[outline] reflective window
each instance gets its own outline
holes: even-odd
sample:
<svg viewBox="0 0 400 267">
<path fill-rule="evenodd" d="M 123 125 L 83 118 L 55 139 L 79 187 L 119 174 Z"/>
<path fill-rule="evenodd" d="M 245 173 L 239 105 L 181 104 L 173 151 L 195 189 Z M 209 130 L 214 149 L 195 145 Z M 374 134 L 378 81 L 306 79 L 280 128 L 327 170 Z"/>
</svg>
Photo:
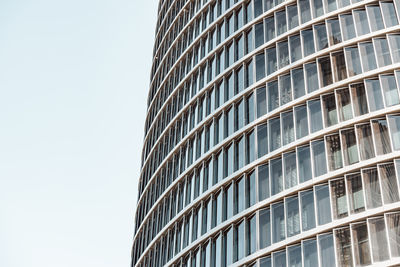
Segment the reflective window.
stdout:
<svg viewBox="0 0 400 267">
<path fill-rule="evenodd" d="M 353 259 L 352 255 L 350 230 L 349 226 L 345 228 L 335 229 L 334 232 L 336 247 L 336 258 L 337 256 L 339 266 L 353 266 Z"/>
<path fill-rule="evenodd" d="M 359 146 L 359 148 L 361 160 L 366 160 L 375 157 L 375 153 L 373 141 L 372 136 L 372 130 L 370 124 L 368 123 L 369 124 L 364 124 L 356 125 L 356 130 Z"/>
<path fill-rule="evenodd" d="M 246 206 L 247 208 L 253 206 L 257 201 L 257 196 L 256 177 L 255 173 L 254 171 L 247 175 L 246 176 L 247 180 L 246 185 Z"/>
<path fill-rule="evenodd" d="M 246 164 L 248 164 L 253 161 L 254 161 L 256 155 L 255 144 L 255 136 L 254 131 L 252 131 L 246 135 Z"/>
<path fill-rule="evenodd" d="M 359 55 L 358 48 L 356 47 L 347 47 L 344 49 L 345 53 L 347 66 L 348 74 L 351 77 L 362 73 L 360 57 Z"/>
<path fill-rule="evenodd" d="M 313 18 L 316 18 L 324 14 L 323 5 L 323 4 L 322 0 L 310 0 L 312 8 L 313 6 L 312 12 L 313 10 Z"/>
<path fill-rule="evenodd" d="M 269 147 L 270 147 L 269 151 L 271 151 L 271 152 L 281 147 L 281 135 L 280 122 L 280 118 L 276 118 L 274 119 L 270 119 L 268 123 L 269 129 Z"/>
<path fill-rule="evenodd" d="M 312 29 L 308 29 L 310 30 L 305 30 L 301 31 L 301 35 L 303 40 L 303 50 L 304 56 L 307 56 L 314 53 L 315 52 L 314 43 L 313 33 Z"/>
<path fill-rule="evenodd" d="M 330 182 L 332 202 L 332 206 L 333 214 L 334 219 L 339 219 L 348 216 L 348 209 L 346 191 L 345 183 L 344 178 L 339 178 L 341 179 L 331 180 Z"/>
<path fill-rule="evenodd" d="M 234 159 L 235 159 L 234 169 L 235 171 L 243 167 L 244 165 L 244 138 L 241 138 L 235 142 L 235 155 Z"/>
<path fill-rule="evenodd" d="M 325 125 L 328 127 L 338 123 L 336 122 L 338 122 L 336 106 L 335 96 L 332 92 L 332 94 L 323 95 L 322 97 L 324 114 Z"/>
<path fill-rule="evenodd" d="M 293 89 L 293 98 L 295 99 L 305 95 L 305 86 L 304 73 L 302 68 L 298 68 L 300 69 L 293 69 L 291 70 L 291 74 Z"/>
<path fill-rule="evenodd" d="M 255 252 L 257 248 L 256 246 L 257 242 L 256 231 L 256 216 L 254 216 L 247 220 L 247 234 L 246 232 L 247 250 L 246 255 L 249 255 Z"/>
<path fill-rule="evenodd" d="M 326 267 L 334 267 L 336 266 L 335 261 L 335 257 L 333 239 L 333 235 L 331 234 L 323 234 L 325 235 L 320 235 L 318 236 L 319 250 L 320 258 L 319 256 L 320 261 L 320 265 Z"/>
<path fill-rule="evenodd" d="M 257 81 L 265 77 L 265 58 L 264 53 L 260 53 L 262 54 L 257 54 L 256 57 L 255 61 L 256 67 L 256 81 Z"/>
<path fill-rule="evenodd" d="M 311 133 L 321 130 L 323 128 L 322 121 L 322 114 L 320 100 L 318 99 L 316 100 L 311 100 L 307 102 L 308 107 L 308 111 L 310 118 L 310 127 Z"/>
<path fill-rule="evenodd" d="M 349 40 L 356 37 L 356 35 L 354 23 L 352 14 L 341 14 L 343 15 L 339 15 L 340 25 L 342 30 L 343 36 L 344 41 Z"/>
<path fill-rule="evenodd" d="M 293 187 L 293 186 L 297 185 L 297 174 L 296 157 L 296 153 L 294 152 L 290 152 L 292 153 L 287 153 L 283 155 L 284 172 L 285 188 L 286 189 Z"/>
<path fill-rule="evenodd" d="M 353 15 L 355 23 L 357 35 L 360 36 L 366 34 L 367 34 L 370 32 L 369 25 L 367 17 L 367 14 L 365 10 L 353 10 Z"/>
<path fill-rule="evenodd" d="M 355 116 L 360 116 L 365 114 L 368 113 L 368 108 L 366 92 L 365 88 L 363 83 L 357 83 L 359 84 L 354 84 L 350 85 L 351 94 Z"/>
<path fill-rule="evenodd" d="M 334 45 L 339 43 L 342 42 L 339 20 L 337 19 L 329 19 L 331 20 L 327 20 L 327 25 L 329 40 L 330 45 Z"/>
<path fill-rule="evenodd" d="M 304 267 L 314 267 L 318 261 L 317 243 L 315 239 L 310 239 L 312 240 L 308 240 L 302 241 L 303 253 L 303 255 Z"/>
<path fill-rule="evenodd" d="M 386 214 L 387 225 L 388 229 L 389 241 L 390 249 L 392 257 L 399 257 L 400 255 L 400 223 L 399 225 L 400 219 L 400 213 L 396 213 Z"/>
<path fill-rule="evenodd" d="M 309 146 L 304 146 L 302 147 L 297 147 L 297 156 L 298 164 L 297 162 L 298 167 L 299 179 L 300 183 L 304 182 L 311 179 L 312 177 L 311 159 Z"/>
<path fill-rule="evenodd" d="M 400 35 L 388 35 L 388 38 L 390 46 L 392 56 L 394 63 L 396 63 L 400 62 Z"/>
<path fill-rule="evenodd" d="M 374 80 L 368 79 L 364 81 L 367 94 L 368 104 L 370 111 L 375 111 L 384 108 L 383 98 L 379 80 L 375 79 Z"/>
<path fill-rule="evenodd" d="M 308 94 L 309 93 L 314 91 L 318 89 L 319 87 L 318 76 L 317 65 L 314 63 L 308 63 L 310 64 L 305 64 L 306 82 L 306 86 Z"/>
<path fill-rule="evenodd" d="M 384 67 L 384 66 L 392 64 L 391 58 L 389 50 L 388 42 L 387 42 L 386 38 L 376 38 L 372 40 L 375 47 L 377 61 L 379 67 Z"/>
<path fill-rule="evenodd" d="M 275 13 L 276 22 L 277 36 L 278 36 L 286 32 L 287 31 L 286 18 L 286 12 L 284 11 L 280 11 Z"/>
<path fill-rule="evenodd" d="M 264 209 L 259 212 L 259 223 L 260 227 L 259 232 L 260 236 L 259 239 L 260 245 L 260 249 L 267 247 L 271 245 L 271 229 L 270 214 L 270 210 L 268 209 Z M 283 211 L 283 207 L 282 205 L 282 209 Z"/>
<path fill-rule="evenodd" d="M 273 15 L 272 17 L 264 18 L 265 32 L 265 42 L 267 42 L 271 40 L 275 37 L 275 23 Z"/>
<path fill-rule="evenodd" d="M 347 78 L 347 73 L 345 60 L 344 53 L 342 51 L 338 52 L 332 53 L 332 57 L 333 71 L 335 81 L 340 81 Z"/>
<path fill-rule="evenodd" d="M 296 246 L 291 246 L 287 248 L 288 258 L 288 266 L 297 267 L 301 267 L 302 265 L 302 253 L 301 246 L 299 245 L 294 245 Z"/>
<path fill-rule="evenodd" d="M 310 5 L 310 1 L 308 0 L 299 0 L 298 3 L 300 13 L 300 17 L 301 21 L 302 24 L 307 22 L 307 21 L 311 20 L 311 16 L 310 9 L 311 11 Z"/>
<path fill-rule="evenodd" d="M 295 124 L 296 134 L 296 139 L 299 139 L 308 135 L 308 129 L 307 110 L 306 105 L 300 105 L 302 106 L 298 106 L 294 107 Z"/>
<path fill-rule="evenodd" d="M 320 75 L 321 87 L 327 86 L 333 83 L 332 75 L 331 62 L 329 57 L 318 58 L 318 67 Z"/>
<path fill-rule="evenodd" d="M 358 154 L 358 148 L 354 129 L 347 129 L 349 130 L 345 130 L 341 131 L 341 135 L 343 148 L 344 161 L 345 165 L 350 165 L 355 163 L 359 161 Z"/>
<path fill-rule="evenodd" d="M 289 64 L 289 54 L 288 43 L 286 40 L 285 42 L 281 42 L 277 44 L 278 50 L 278 56 L 279 68 L 282 68 Z"/>
<path fill-rule="evenodd" d="M 394 75 L 381 75 L 380 78 L 384 97 L 386 106 L 388 107 L 399 104 L 400 102 L 398 91 L 395 78 Z"/>
<path fill-rule="evenodd" d="M 389 132 L 387 121 L 384 119 L 377 119 L 371 121 L 372 125 L 374 141 L 375 141 L 375 145 L 376 153 L 379 155 L 390 153 L 392 150 L 391 151 Z"/>
<path fill-rule="evenodd" d="M 285 232 L 285 219 L 283 202 L 279 203 L 275 203 L 271 205 L 272 214 L 272 231 L 273 243 L 275 243 L 284 240 L 286 235 Z"/>
<path fill-rule="evenodd" d="M 280 105 L 283 105 L 291 101 L 292 99 L 291 80 L 290 74 L 285 75 L 279 76 L 279 81 L 280 99 Z"/>
<path fill-rule="evenodd" d="M 394 26 L 398 24 L 398 22 L 394 5 L 392 2 L 380 2 L 381 12 L 382 10 L 383 17 L 386 27 L 390 27 Z"/>
<path fill-rule="evenodd" d="M 351 228 L 353 240 L 353 245 L 354 257 L 356 265 L 357 266 L 362 266 L 371 264 L 371 260 L 370 249 L 369 244 L 368 231 L 366 223 L 357 223 L 359 224 L 355 224 L 351 225 Z"/>
<path fill-rule="evenodd" d="M 287 237 L 290 237 L 296 235 L 300 233 L 300 222 L 299 207 L 298 198 L 296 197 L 285 198 L 286 223 L 286 227 Z"/>
<path fill-rule="evenodd" d="M 302 226 L 302 230 L 305 231 L 312 229 L 316 226 L 315 219 L 314 195 L 313 190 L 312 189 L 307 191 L 304 191 L 300 192 L 301 213 L 302 219 L 301 217 Z"/>
<path fill-rule="evenodd" d="M 276 48 L 274 47 L 266 50 L 267 60 L 267 75 L 269 75 L 276 71 L 277 69 L 277 63 Z"/>
<path fill-rule="evenodd" d="M 396 202 L 400 200 L 399 196 L 397 179 L 396 178 L 395 168 L 393 163 L 389 163 L 391 164 L 386 164 L 378 165 L 379 174 L 381 181 L 382 192 L 383 200 L 384 204 L 387 204 Z"/>
<path fill-rule="evenodd" d="M 243 219 L 235 228 L 234 235 L 234 240 L 233 244 L 234 250 L 234 261 L 237 261 L 241 259 L 245 256 L 245 224 Z"/>
<path fill-rule="evenodd" d="M 396 150 L 400 150 L 400 116 L 396 116 L 390 115 L 388 118 L 390 129 L 392 141 L 393 149 Z"/>
<path fill-rule="evenodd" d="M 266 164 L 258 167 L 258 187 L 259 201 L 261 201 L 269 197 L 270 195 L 269 190 L 270 192 L 269 179 L 269 169 L 267 164 Z"/>
<path fill-rule="evenodd" d="M 279 107 L 279 99 L 278 82 L 276 81 L 272 81 L 267 84 L 268 94 L 268 110 L 269 112 Z"/>
<path fill-rule="evenodd" d="M 282 250 L 284 251 L 276 252 L 272 253 L 273 260 L 274 266 L 286 266 L 286 250 Z"/>
<path fill-rule="evenodd" d="M 330 204 L 329 189 L 328 185 L 319 185 L 314 187 L 316 199 L 317 209 L 317 219 L 318 225 L 322 225 L 331 222 L 331 211 Z"/>
<path fill-rule="evenodd" d="M 366 6 L 366 8 L 370 22 L 371 30 L 373 31 L 377 31 L 383 29 L 384 27 L 382 15 L 379 6 L 374 6 Z"/>
<path fill-rule="evenodd" d="M 257 98 L 257 119 L 265 114 L 266 114 L 267 109 L 266 100 L 266 91 L 265 87 L 261 87 L 263 88 L 258 88 L 256 92 Z"/>
<path fill-rule="evenodd" d="M 235 195 L 234 199 L 235 209 L 235 214 L 242 212 L 245 208 L 245 180 L 242 176 L 235 184 Z"/>
<path fill-rule="evenodd" d="M 325 137 L 326 141 L 327 151 L 327 155 L 329 168 L 330 172 L 335 170 L 343 167 L 342 154 L 340 140 L 339 134 L 333 134 Z"/>
<path fill-rule="evenodd" d="M 299 25 L 299 21 L 298 14 L 297 5 L 290 5 L 292 6 L 287 6 L 286 8 L 288 16 L 288 26 L 289 30 L 294 28 Z"/>
<path fill-rule="evenodd" d="M 271 175 L 270 173 L 271 181 L 271 195 L 273 195 L 277 194 L 283 190 L 283 177 L 282 166 L 282 162 L 281 158 L 276 159 L 270 160 L 270 169 Z"/>
<path fill-rule="evenodd" d="M 318 25 L 314 25 L 315 36 L 316 42 L 316 50 L 318 51 L 328 47 L 328 41 L 325 24 L 320 24 Z"/>
<path fill-rule="evenodd" d="M 267 127 L 267 123 L 257 126 L 257 141 L 258 147 L 257 146 L 258 155 L 258 159 L 268 153 L 268 145 L 267 132 L 268 128 Z"/>
<path fill-rule="evenodd" d="M 372 70 L 377 68 L 377 65 L 375 57 L 374 49 L 372 43 L 368 42 L 364 43 L 360 43 L 359 46 L 359 50 L 361 55 L 362 63 L 363 68 L 364 72 Z"/>
<path fill-rule="evenodd" d="M 255 29 L 254 27 L 255 31 L 255 48 L 256 48 L 264 44 L 264 27 L 263 22 L 261 22 L 254 25 Z"/>
<path fill-rule="evenodd" d="M 254 94 L 250 94 L 250 95 L 246 97 L 245 114 L 245 124 L 248 124 L 254 120 Z"/>
</svg>

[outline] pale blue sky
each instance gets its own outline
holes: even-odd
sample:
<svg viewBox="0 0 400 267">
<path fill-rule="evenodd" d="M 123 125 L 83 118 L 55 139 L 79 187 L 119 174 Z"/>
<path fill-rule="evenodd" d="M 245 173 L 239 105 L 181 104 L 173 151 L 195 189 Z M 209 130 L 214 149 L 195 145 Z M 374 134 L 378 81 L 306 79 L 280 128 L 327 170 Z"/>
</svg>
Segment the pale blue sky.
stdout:
<svg viewBox="0 0 400 267">
<path fill-rule="evenodd" d="M 140 169 L 140 157 L 143 138 L 143 130 L 158 0 L 0 0 L 0 267 L 110 267 L 129 266 L 134 223 L 134 210 L 137 198 L 137 179 Z"/>
</svg>

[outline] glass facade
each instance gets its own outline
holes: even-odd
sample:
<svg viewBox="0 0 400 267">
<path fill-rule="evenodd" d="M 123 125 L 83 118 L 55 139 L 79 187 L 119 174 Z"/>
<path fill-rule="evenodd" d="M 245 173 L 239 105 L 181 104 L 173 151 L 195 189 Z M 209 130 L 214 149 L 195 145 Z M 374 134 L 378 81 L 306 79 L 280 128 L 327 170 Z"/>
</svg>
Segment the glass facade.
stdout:
<svg viewBox="0 0 400 267">
<path fill-rule="evenodd" d="M 143 147 L 131 265 L 137 267 L 211 267 L 246 266 L 257 267 L 394 266 L 400 262 L 400 0 L 160 0 L 159 4 Z"/>
</svg>

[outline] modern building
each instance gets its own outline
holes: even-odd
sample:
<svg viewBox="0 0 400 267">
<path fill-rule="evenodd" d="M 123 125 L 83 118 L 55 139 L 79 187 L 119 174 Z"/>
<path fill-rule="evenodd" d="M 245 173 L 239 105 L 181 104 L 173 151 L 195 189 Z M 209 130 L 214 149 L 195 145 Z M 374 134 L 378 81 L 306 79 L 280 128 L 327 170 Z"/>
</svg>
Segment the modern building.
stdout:
<svg viewBox="0 0 400 267">
<path fill-rule="evenodd" d="M 132 266 L 143 267 L 173 266 L 178 267 L 204 267 L 247 266 L 255 267 L 368 266 L 400 266 L 400 0 L 160 0 L 159 4 L 142 161 L 132 254 Z"/>
</svg>

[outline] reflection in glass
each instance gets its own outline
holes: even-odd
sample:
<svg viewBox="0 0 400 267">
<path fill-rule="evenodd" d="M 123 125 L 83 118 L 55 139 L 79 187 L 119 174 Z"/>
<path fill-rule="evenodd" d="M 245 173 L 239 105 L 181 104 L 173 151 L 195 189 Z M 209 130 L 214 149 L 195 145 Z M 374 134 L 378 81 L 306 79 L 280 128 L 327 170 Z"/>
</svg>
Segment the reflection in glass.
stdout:
<svg viewBox="0 0 400 267">
<path fill-rule="evenodd" d="M 286 113 L 281 113 L 282 125 L 282 145 L 286 145 L 294 141 L 294 130 L 293 113 L 291 112 L 284 112 Z"/>
<path fill-rule="evenodd" d="M 316 63 L 308 63 L 310 64 L 305 64 L 306 82 L 306 86 L 308 94 L 309 93 L 314 91 L 318 89 L 319 88 L 318 75 L 317 67 Z"/>
<path fill-rule="evenodd" d="M 329 189 L 328 185 L 319 185 L 314 187 L 316 197 L 317 211 L 317 219 L 318 225 L 322 225 L 331 222 L 331 211 L 330 204 Z"/>
<path fill-rule="evenodd" d="M 271 245 L 271 228 L 270 213 L 270 209 L 264 209 L 259 212 L 259 223 L 260 227 L 259 232 L 260 238 L 259 236 L 260 248 L 261 249 L 265 248 Z"/>
<path fill-rule="evenodd" d="M 338 120 L 337 115 L 336 105 L 335 96 L 332 92 L 332 94 L 324 95 L 322 97 L 324 111 L 324 115 L 325 123 L 327 127 L 337 124 Z"/>
<path fill-rule="evenodd" d="M 314 197 L 314 195 L 313 190 L 307 190 L 309 191 L 304 191 L 300 192 L 301 213 L 302 219 L 301 218 L 302 226 L 302 230 L 305 231 L 312 229 L 316 226 L 315 219 Z"/>
<path fill-rule="evenodd" d="M 301 31 L 301 35 L 303 40 L 303 50 L 304 56 L 307 56 L 314 53 L 315 52 L 314 43 L 313 33 L 312 29 L 308 29 L 310 30 L 305 30 Z"/>
<path fill-rule="evenodd" d="M 344 51 L 345 51 L 346 60 L 348 72 L 348 75 L 351 77 L 362 73 L 360 58 L 358 48 L 356 47 L 346 47 Z"/>
<path fill-rule="evenodd" d="M 321 130 L 323 126 L 322 123 L 322 116 L 320 100 L 318 99 L 314 100 L 311 100 L 307 102 L 308 106 L 308 111 L 310 118 L 310 127 L 311 133 Z"/>
<path fill-rule="evenodd" d="M 327 20 L 327 24 L 329 40 L 330 45 L 334 45 L 339 43 L 342 42 L 339 20 L 337 19 L 329 19 L 331 20 Z"/>
<path fill-rule="evenodd" d="M 351 245 L 351 240 L 350 229 L 351 228 L 347 227 L 346 228 L 342 228 L 334 230 L 335 239 L 336 243 L 336 258 L 337 256 L 339 266 L 353 266 L 353 261 Z"/>
<path fill-rule="evenodd" d="M 283 105 L 291 101 L 292 99 L 291 83 L 291 79 L 290 74 L 286 74 L 288 75 L 283 75 L 278 77 L 279 82 L 280 94 L 280 105 Z"/>
<path fill-rule="evenodd" d="M 271 152 L 281 147 L 281 135 L 280 122 L 280 118 L 278 117 L 278 118 L 271 119 L 268 124 L 269 126 L 269 143 L 270 147 L 269 151 L 271 151 Z"/>
<path fill-rule="evenodd" d="M 391 136 L 392 140 L 393 148 L 395 150 L 400 150 L 400 116 L 396 115 L 389 115 L 388 118 L 390 129 Z"/>
<path fill-rule="evenodd" d="M 386 216 L 388 231 L 390 249 L 392 257 L 399 257 L 400 255 L 400 213 L 398 212 L 394 213 L 386 214 Z"/>
<path fill-rule="evenodd" d="M 334 69 L 334 75 L 335 81 L 340 81 L 347 78 L 346 65 L 344 54 L 342 51 L 340 52 L 332 53 L 332 61 Z"/>
<path fill-rule="evenodd" d="M 335 257 L 333 239 L 333 235 L 331 234 L 324 234 L 318 236 L 319 249 L 320 255 L 320 265 L 326 267 L 335 267 Z"/>
<path fill-rule="evenodd" d="M 356 36 L 354 23 L 352 14 L 341 14 L 340 16 L 339 14 L 340 25 L 342 30 L 343 36 L 344 41 L 354 38 Z"/>
<path fill-rule="evenodd" d="M 296 235 L 300 233 L 300 221 L 298 197 L 296 196 L 297 197 L 292 197 L 285 199 L 286 220 L 286 225 L 287 237 L 290 237 Z"/>
<path fill-rule="evenodd" d="M 300 183 L 304 182 L 311 179 L 312 177 L 311 159 L 310 152 L 310 147 L 308 146 L 304 146 L 302 147 L 298 147 L 297 149 L 298 169 L 299 175 L 299 179 Z"/>
<path fill-rule="evenodd" d="M 379 6 L 372 5 L 370 6 L 366 6 L 366 8 L 370 22 L 372 32 L 373 31 L 377 31 L 383 29 L 384 27 L 382 15 Z"/>
<path fill-rule="evenodd" d="M 268 94 L 268 111 L 270 112 L 279 107 L 279 99 L 278 82 L 276 81 L 272 81 L 267 84 Z"/>
<path fill-rule="evenodd" d="M 387 204 L 396 202 L 400 200 L 399 196 L 397 179 L 396 178 L 395 168 L 393 163 L 388 163 L 390 164 L 383 164 L 378 166 L 379 173 L 381 181 L 382 192 L 383 200 L 384 204 Z"/>
<path fill-rule="evenodd" d="M 362 9 L 358 10 L 353 10 L 353 14 L 356 28 L 357 35 L 360 36 L 366 34 L 367 34 L 370 32 L 368 20 L 366 11 Z"/>
<path fill-rule="evenodd" d="M 321 87 L 327 86 L 331 84 L 332 84 L 333 80 L 332 79 L 332 75 L 331 62 L 329 57 L 318 58 L 318 66 L 320 74 L 321 83 Z"/>
<path fill-rule="evenodd" d="M 262 157 L 263 156 L 268 153 L 268 144 L 267 133 L 268 129 L 267 127 L 267 123 L 265 123 L 258 126 L 257 127 L 257 144 L 258 158 Z"/>
<path fill-rule="evenodd" d="M 381 75 L 380 78 L 386 106 L 388 107 L 399 104 L 400 102 L 399 95 L 394 75 Z"/>
<path fill-rule="evenodd" d="M 365 87 L 367 92 L 368 104 L 370 111 L 375 111 L 384 108 L 383 98 L 379 80 L 376 79 L 372 80 L 371 79 L 367 79 L 363 82 L 365 82 Z"/>
<path fill-rule="evenodd" d="M 284 206 L 283 202 L 279 203 L 275 203 L 271 205 L 272 214 L 272 237 L 273 243 L 275 243 L 284 240 L 286 235 L 285 232 L 285 223 Z"/>
<path fill-rule="evenodd" d="M 302 58 L 301 45 L 300 41 L 300 37 L 299 35 L 289 36 L 290 52 L 290 59 L 291 63 L 292 63 Z"/>
<path fill-rule="evenodd" d="M 373 133 L 376 149 L 376 153 L 379 155 L 386 154 L 391 152 L 390 139 L 389 135 L 388 124 L 386 120 L 384 119 L 376 119 L 371 121 L 372 125 Z"/>
<path fill-rule="evenodd" d="M 345 130 L 341 131 L 342 142 L 343 144 L 343 149 L 344 161 L 345 165 L 350 165 L 355 163 L 359 161 L 358 154 L 358 148 L 354 129 L 348 129 L 350 130 Z"/>
<path fill-rule="evenodd" d="M 271 180 L 271 195 L 275 195 L 279 193 L 283 190 L 283 177 L 282 166 L 282 162 L 281 158 L 276 159 L 270 160 L 270 168 L 271 176 L 270 174 Z"/>
<path fill-rule="evenodd" d="M 302 265 L 302 252 L 301 247 L 300 245 L 296 245 L 287 248 L 288 258 L 288 266 L 295 267 L 301 267 Z"/>
<path fill-rule="evenodd" d="M 365 188 L 365 192 L 366 204 L 367 208 L 370 209 L 378 207 L 382 205 L 382 202 L 380 186 L 379 182 L 378 173 L 376 168 L 369 168 L 371 169 L 366 169 L 362 171 L 362 176 Z"/>
<path fill-rule="evenodd" d="M 366 223 L 359 223 L 351 226 L 353 241 L 354 251 L 355 255 L 354 255 L 356 266 L 365 265 L 371 264 L 371 259 L 369 243 L 368 235 L 368 231 Z"/>
<path fill-rule="evenodd" d="M 389 45 L 390 43 L 391 52 L 394 63 L 399 63 L 400 61 L 400 35 L 394 34 L 390 34 L 392 35 L 388 35 Z"/>
<path fill-rule="evenodd" d="M 317 243 L 315 239 L 312 239 L 308 240 L 302 241 L 303 251 L 304 267 L 314 267 L 318 266 L 318 260 Z"/>
<path fill-rule="evenodd" d="M 388 42 L 386 38 L 376 38 L 372 40 L 375 47 L 377 62 L 378 60 L 378 66 L 381 67 L 392 64 L 391 58 L 389 50 Z"/>
<path fill-rule="evenodd" d="M 285 188 L 286 189 L 290 188 L 296 185 L 297 185 L 297 176 L 296 157 L 296 153 L 294 152 L 290 152 L 292 153 L 287 153 L 283 155 L 284 172 Z"/>
<path fill-rule="evenodd" d="M 316 50 L 318 51 L 328 47 L 328 41 L 325 24 L 320 24 L 318 25 L 314 25 L 315 36 L 316 42 Z"/>
<path fill-rule="evenodd" d="M 270 195 L 269 190 L 270 192 L 269 179 L 269 169 L 268 164 L 265 164 L 258 167 L 258 187 L 259 201 L 261 201 L 269 197 Z"/>
<path fill-rule="evenodd" d="M 372 257 L 374 262 L 378 262 L 388 260 L 389 258 L 388 243 L 386 235 L 386 229 L 384 217 L 378 217 L 376 218 L 368 219 L 370 234 L 372 250 Z"/>
<path fill-rule="evenodd" d="M 300 69 L 292 69 L 291 72 L 292 81 L 293 89 L 293 95 L 294 99 L 298 98 L 304 95 L 305 95 L 305 85 L 303 68 L 298 68 Z"/>
<path fill-rule="evenodd" d="M 327 148 L 327 153 L 329 168 L 330 171 L 332 171 L 343 167 L 342 158 L 342 154 L 340 142 L 339 134 L 335 134 L 331 135 L 325 136 Z"/>
<path fill-rule="evenodd" d="M 279 68 L 282 68 L 289 64 L 289 52 L 288 43 L 286 40 L 285 42 L 281 42 L 277 44 L 278 50 L 278 56 L 279 64 Z"/>
<path fill-rule="evenodd" d="M 344 178 L 339 178 L 341 179 L 331 180 L 330 183 L 332 195 L 332 206 L 334 219 L 339 219 L 348 216 L 348 209 L 347 202 L 346 189 L 345 185 Z"/>
<path fill-rule="evenodd" d="M 357 136 L 359 141 L 359 148 L 360 152 L 361 160 L 366 160 L 375 157 L 374 144 L 373 145 L 372 132 L 371 127 L 369 123 L 365 124 L 362 124 L 356 125 Z"/>
</svg>

